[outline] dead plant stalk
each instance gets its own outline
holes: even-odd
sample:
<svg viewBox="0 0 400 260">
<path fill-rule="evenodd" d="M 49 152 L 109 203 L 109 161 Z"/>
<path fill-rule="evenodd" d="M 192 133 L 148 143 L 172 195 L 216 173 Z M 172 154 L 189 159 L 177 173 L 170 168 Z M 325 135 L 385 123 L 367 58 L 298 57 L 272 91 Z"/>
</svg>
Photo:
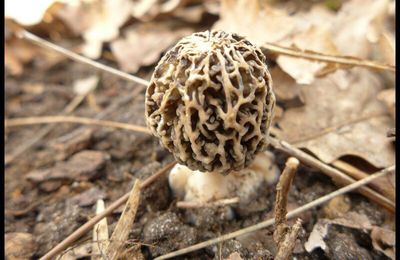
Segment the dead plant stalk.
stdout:
<svg viewBox="0 0 400 260">
<path fill-rule="evenodd" d="M 275 215 L 275 227 L 274 238 L 275 242 L 279 245 L 284 238 L 288 230 L 288 227 L 286 223 L 287 205 L 287 199 L 290 188 L 297 169 L 300 162 L 294 157 L 290 157 L 287 161 L 283 172 L 276 187 L 276 192 Z"/>
<path fill-rule="evenodd" d="M 96 125 L 106 127 L 110 127 L 123 129 L 132 131 L 145 133 L 150 135 L 150 131 L 145 127 L 132 124 L 121 123 L 112 121 L 100 120 L 90 118 L 70 116 L 45 116 L 41 117 L 30 117 L 10 119 L 5 119 L 5 127 L 11 127 L 28 125 L 43 124 L 68 123 L 75 123 L 89 125 Z"/>
<path fill-rule="evenodd" d="M 301 228 L 301 221 L 299 218 L 296 223 L 293 227 L 288 227 L 286 218 L 287 212 L 287 202 L 289 191 L 297 169 L 300 162 L 295 157 L 290 157 L 286 162 L 284 170 L 282 174 L 276 187 L 276 193 L 277 193 L 275 205 L 275 230 L 273 236 L 278 248 L 277 253 L 275 257 L 276 260 L 288 260 L 292 254 L 299 232 Z"/>
<path fill-rule="evenodd" d="M 17 36 L 33 43 L 44 48 L 52 50 L 57 52 L 77 62 L 85 64 L 93 67 L 99 70 L 116 75 L 117 76 L 130 81 L 147 86 L 148 85 L 148 81 L 130 74 L 121 71 L 105 65 L 95 61 L 68 50 L 60 46 L 54 44 L 25 30 L 23 28 L 17 32 Z"/>
</svg>

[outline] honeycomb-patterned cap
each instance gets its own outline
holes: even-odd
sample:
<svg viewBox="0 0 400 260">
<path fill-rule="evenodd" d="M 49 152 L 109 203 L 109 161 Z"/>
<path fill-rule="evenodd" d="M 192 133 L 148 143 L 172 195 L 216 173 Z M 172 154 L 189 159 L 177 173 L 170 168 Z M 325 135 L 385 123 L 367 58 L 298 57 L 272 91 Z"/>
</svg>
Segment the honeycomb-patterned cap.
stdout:
<svg viewBox="0 0 400 260">
<path fill-rule="evenodd" d="M 171 152 L 179 163 L 186 165 L 189 169 L 227 174 L 233 170 L 243 169 L 253 161 L 255 154 L 264 148 L 275 104 L 275 99 L 272 89 L 272 80 L 265 61 L 265 57 L 259 48 L 255 46 L 241 36 L 220 31 L 206 31 L 193 34 L 182 39 L 161 59 L 156 68 L 146 92 L 146 112 L 147 123 L 153 134 L 159 138 L 162 145 Z"/>
</svg>

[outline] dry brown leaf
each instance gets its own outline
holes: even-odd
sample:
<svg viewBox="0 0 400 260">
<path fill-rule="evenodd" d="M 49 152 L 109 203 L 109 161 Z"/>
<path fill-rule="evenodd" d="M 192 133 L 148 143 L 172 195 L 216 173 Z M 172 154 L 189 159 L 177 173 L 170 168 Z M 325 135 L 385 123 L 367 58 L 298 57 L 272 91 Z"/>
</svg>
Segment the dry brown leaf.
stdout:
<svg viewBox="0 0 400 260">
<path fill-rule="evenodd" d="M 302 88 L 302 93 L 306 104 L 304 107 L 288 109 L 278 123 L 281 130 L 281 137 L 300 148 L 308 149 L 324 162 L 329 163 L 344 155 L 354 155 L 362 158 L 378 168 L 391 166 L 394 161 L 394 148 L 386 136 L 387 129 L 393 127 L 390 118 L 384 115 L 385 107 L 376 98 L 382 86 L 378 78 L 372 73 L 364 69 L 357 68 L 347 71 L 340 70 L 324 78 L 318 79 L 312 84 Z M 344 82 L 340 81 L 336 78 L 339 73 L 344 73 Z"/>
<path fill-rule="evenodd" d="M 346 2 L 338 13 L 335 21 L 332 26 L 332 29 L 338 28 L 337 29 L 334 39 L 335 44 L 342 55 L 355 56 L 361 58 L 368 58 L 370 55 L 372 46 L 371 43 L 377 42 L 379 37 L 380 31 L 382 30 L 384 18 L 388 15 L 389 4 L 390 0 L 380 0 L 376 1 L 372 0 L 352 0 L 347 2 Z"/>
<path fill-rule="evenodd" d="M 311 253 L 314 249 L 320 248 L 324 251 L 328 249 L 326 244 L 324 240 L 328 236 L 330 225 L 337 225 L 349 228 L 363 230 L 367 231 L 372 229 L 372 226 L 368 218 L 364 215 L 359 214 L 355 212 L 348 212 L 344 217 L 331 220 L 329 219 L 319 219 L 317 223 L 315 224 L 311 233 L 307 241 L 304 245 L 307 252 Z"/>
<path fill-rule="evenodd" d="M 220 20 L 214 24 L 213 28 L 224 30 L 228 32 L 233 32 L 246 37 L 252 42 L 260 46 L 265 42 L 270 42 L 275 43 L 288 38 L 295 33 L 306 27 L 308 23 L 305 21 L 294 16 L 290 16 L 283 10 L 271 7 L 265 3 L 261 6 L 258 0 L 221 0 Z"/>
<path fill-rule="evenodd" d="M 247 1 L 224 0 L 221 6 L 221 19 L 215 24 L 214 28 L 221 29 L 245 36 L 251 41 L 261 46 L 265 43 L 273 43 L 285 47 L 294 47 L 302 51 L 311 51 L 334 55 L 359 57 L 365 59 L 371 55 L 372 44 L 378 40 L 378 32 L 382 29 L 385 19 L 388 15 L 388 0 L 373 1 L 369 0 L 353 0 L 347 3 L 337 15 L 320 5 L 315 5 L 307 12 L 298 12 L 293 15 L 289 15 L 286 10 L 271 6 L 264 2 L 262 6 L 257 0 Z M 328 74 L 345 66 L 328 66 L 324 63 L 280 55 L 276 59 L 280 67 L 300 84 L 311 84 L 317 76 Z M 376 8 L 372 11 L 367 11 L 371 8 Z"/>
<path fill-rule="evenodd" d="M 302 85 L 296 83 L 296 81 L 280 68 L 276 66 L 270 70 L 274 85 L 273 84 L 274 92 L 278 104 L 280 104 L 286 108 L 304 105 L 304 100 L 301 93 L 301 89 Z"/>
<path fill-rule="evenodd" d="M 161 15 L 166 15 L 172 13 L 180 7 L 184 6 L 188 0 L 169 0 L 165 1 L 157 0 L 137 0 L 133 2 L 132 11 L 132 16 L 142 21 L 149 21 Z"/>
<path fill-rule="evenodd" d="M 287 47 L 295 46 L 301 48 L 306 48 L 311 50 L 335 54 L 337 53 L 327 26 L 321 23 L 321 21 L 328 23 L 333 15 L 325 9 L 318 6 L 312 9 L 309 14 L 301 13 L 294 15 L 289 15 L 286 11 L 270 6 L 265 3 L 262 6 L 257 0 L 249 1 L 238 1 L 227 0 L 222 1 L 221 12 L 221 19 L 213 26 L 215 28 L 237 33 L 246 37 L 251 41 L 260 46 L 267 42 L 272 43 L 277 43 Z M 277 62 L 284 71 L 294 78 L 301 84 L 308 84 L 312 82 L 315 74 L 323 68 L 326 64 L 317 62 L 279 55 Z"/>
<path fill-rule="evenodd" d="M 120 28 L 131 16 L 132 1 L 128 0 L 94 0 L 89 2 L 85 1 L 66 1 L 62 9 L 57 12 L 57 16 L 63 20 L 75 33 L 79 35 L 81 34 L 85 41 L 84 45 L 82 47 L 82 53 L 89 58 L 96 59 L 101 56 L 102 47 L 104 42 L 108 42 L 118 37 Z"/>
<path fill-rule="evenodd" d="M 184 8 L 179 8 L 175 11 L 173 15 L 178 18 L 190 23 L 199 23 L 201 20 L 203 16 L 203 15 L 207 10 L 204 5 L 195 5 L 197 6 L 192 6 Z"/>
<path fill-rule="evenodd" d="M 174 44 L 179 39 L 184 36 L 191 34 L 193 30 L 188 28 L 184 28 L 172 30 L 167 24 L 150 23 L 148 24 L 142 24 L 134 27 L 129 30 L 127 30 L 125 38 L 117 39 L 111 43 L 111 49 L 119 64 L 122 70 L 129 72 L 135 72 L 142 66 L 147 66 L 153 64 L 159 60 L 161 53 Z"/>
<path fill-rule="evenodd" d="M 396 233 L 391 230 L 384 228 L 379 227 L 375 225 L 372 229 L 370 236 L 371 236 L 372 242 L 374 249 L 379 251 L 386 255 L 388 257 L 393 260 L 395 259 L 395 234 Z"/>
<path fill-rule="evenodd" d="M 290 46 L 295 47 L 301 50 L 310 50 L 330 55 L 335 55 L 339 54 L 334 44 L 329 31 L 325 28 L 313 25 L 307 30 L 296 35 L 291 39 L 283 43 L 284 46 Z M 280 55 L 277 59 L 277 62 L 280 67 L 300 84 L 309 84 L 313 82 L 317 73 L 323 69 L 326 65 L 325 63 L 321 62 L 312 61 L 304 59 Z"/>
</svg>

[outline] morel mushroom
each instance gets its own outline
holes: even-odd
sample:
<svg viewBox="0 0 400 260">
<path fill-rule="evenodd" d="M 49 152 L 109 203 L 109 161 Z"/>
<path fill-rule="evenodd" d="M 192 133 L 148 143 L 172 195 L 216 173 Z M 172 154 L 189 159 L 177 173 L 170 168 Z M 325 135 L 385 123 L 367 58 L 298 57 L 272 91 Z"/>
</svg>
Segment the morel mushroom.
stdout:
<svg viewBox="0 0 400 260">
<path fill-rule="evenodd" d="M 182 39 L 162 58 L 156 68 L 146 93 L 146 113 L 147 123 L 153 134 L 159 138 L 162 145 L 172 153 L 178 162 L 193 170 L 222 173 L 227 174 L 233 170 L 237 171 L 246 167 L 253 161 L 256 154 L 264 148 L 275 104 L 275 99 L 272 89 L 272 80 L 266 64 L 265 58 L 260 49 L 242 37 L 221 31 L 208 31 L 193 34 Z"/>
</svg>

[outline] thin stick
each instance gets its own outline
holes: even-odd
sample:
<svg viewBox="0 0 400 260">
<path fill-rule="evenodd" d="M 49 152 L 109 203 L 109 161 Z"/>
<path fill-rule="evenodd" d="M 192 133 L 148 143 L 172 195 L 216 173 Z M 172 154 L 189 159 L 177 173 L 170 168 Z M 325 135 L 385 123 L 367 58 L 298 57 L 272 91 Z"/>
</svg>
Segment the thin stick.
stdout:
<svg viewBox="0 0 400 260">
<path fill-rule="evenodd" d="M 179 208 L 195 208 L 214 207 L 223 206 L 228 205 L 235 204 L 239 202 L 239 197 L 235 197 L 233 198 L 223 199 L 210 202 L 192 201 L 180 201 L 176 203 L 176 206 Z"/>
<path fill-rule="evenodd" d="M 300 162 L 294 157 L 290 157 L 286 162 L 284 170 L 282 174 L 279 179 L 279 181 L 276 187 L 277 197 L 276 195 L 275 210 L 275 231 L 273 237 L 279 248 L 279 245 L 285 237 L 287 230 L 288 232 L 288 227 L 286 223 L 287 205 L 287 199 L 290 188 L 297 169 Z"/>
<path fill-rule="evenodd" d="M 347 56 L 339 56 L 329 55 L 312 51 L 306 50 L 296 50 L 296 49 L 279 46 L 271 43 L 264 43 L 261 47 L 276 53 L 289 56 L 323 62 L 340 64 L 365 67 L 380 70 L 385 70 L 395 72 L 396 70 L 394 65 L 387 64 L 383 64 L 376 62 L 367 60 L 363 60 L 359 58 Z"/>
<path fill-rule="evenodd" d="M 89 65 L 95 68 L 115 75 L 124 79 L 138 83 L 146 86 L 150 83 L 148 81 L 113 68 L 102 64 L 68 50 L 52 43 L 29 32 L 23 29 L 17 31 L 16 35 L 21 38 L 29 41 L 35 44 L 45 48 L 50 49 L 57 52 L 62 54 L 75 61 L 85 64 Z"/>
<path fill-rule="evenodd" d="M 88 125 L 96 125 L 100 126 L 117 128 L 149 134 L 151 133 L 150 130 L 145 127 L 141 126 L 133 125 L 134 124 L 121 123 L 113 121 L 99 120 L 90 118 L 70 116 L 45 116 L 41 117 L 30 117 L 7 119 L 5 121 L 5 127 L 11 127 L 28 125 L 43 124 L 66 123 L 76 123 Z"/>
<path fill-rule="evenodd" d="M 105 217 L 109 215 L 120 206 L 124 204 L 128 200 L 130 192 L 124 195 L 110 205 L 101 213 L 97 215 L 76 230 L 70 235 L 58 244 L 46 254 L 39 259 L 42 260 L 46 260 L 53 259 L 57 255 L 67 248 L 74 242 L 82 236 L 91 230 L 95 224 Z M 172 168 L 177 162 L 173 161 L 148 178 L 143 181 L 140 187 L 142 189 L 146 188 L 162 175 Z"/>
<path fill-rule="evenodd" d="M 368 186 L 383 195 L 387 198 L 393 201 L 395 200 L 395 188 L 388 183 L 390 183 L 387 178 L 380 178 L 369 184 Z M 369 175 L 368 173 L 362 171 L 356 167 L 346 162 L 341 160 L 337 160 L 337 161 L 332 162 L 332 165 L 345 173 L 351 177 L 357 180 L 363 179 Z"/>
<path fill-rule="evenodd" d="M 317 159 L 297 148 L 293 147 L 285 141 L 282 141 L 270 136 L 269 139 L 272 146 L 279 150 L 283 151 L 291 156 L 295 157 L 307 165 L 308 165 L 319 170 L 323 173 L 332 178 L 334 182 L 340 185 L 347 185 L 351 183 L 355 182 L 355 180 L 339 170 L 328 165 Z M 393 213 L 395 210 L 395 203 L 382 195 L 367 187 L 362 187 L 357 191 L 365 196 L 375 202 L 387 209 Z"/>
<path fill-rule="evenodd" d="M 120 254 L 123 252 L 124 247 L 124 243 L 128 238 L 129 233 L 133 225 L 137 209 L 139 204 L 140 192 L 140 181 L 136 180 L 133 187 L 128 200 L 117 224 L 111 237 L 111 241 L 108 246 L 106 250 L 106 254 L 108 259 L 112 260 L 119 259 Z"/>
<path fill-rule="evenodd" d="M 371 175 L 366 178 L 341 188 L 333 192 L 313 201 L 295 209 L 289 212 L 286 216 L 287 220 L 296 216 L 297 216 L 303 212 L 320 205 L 328 201 L 337 196 L 344 194 L 361 187 L 374 180 L 375 179 L 383 176 L 396 170 L 394 165 Z M 233 238 L 249 233 L 268 227 L 274 224 L 275 220 L 273 218 L 245 228 L 234 232 L 223 235 L 219 237 L 196 244 L 158 257 L 153 260 L 167 259 L 192 252 Z"/>
</svg>

